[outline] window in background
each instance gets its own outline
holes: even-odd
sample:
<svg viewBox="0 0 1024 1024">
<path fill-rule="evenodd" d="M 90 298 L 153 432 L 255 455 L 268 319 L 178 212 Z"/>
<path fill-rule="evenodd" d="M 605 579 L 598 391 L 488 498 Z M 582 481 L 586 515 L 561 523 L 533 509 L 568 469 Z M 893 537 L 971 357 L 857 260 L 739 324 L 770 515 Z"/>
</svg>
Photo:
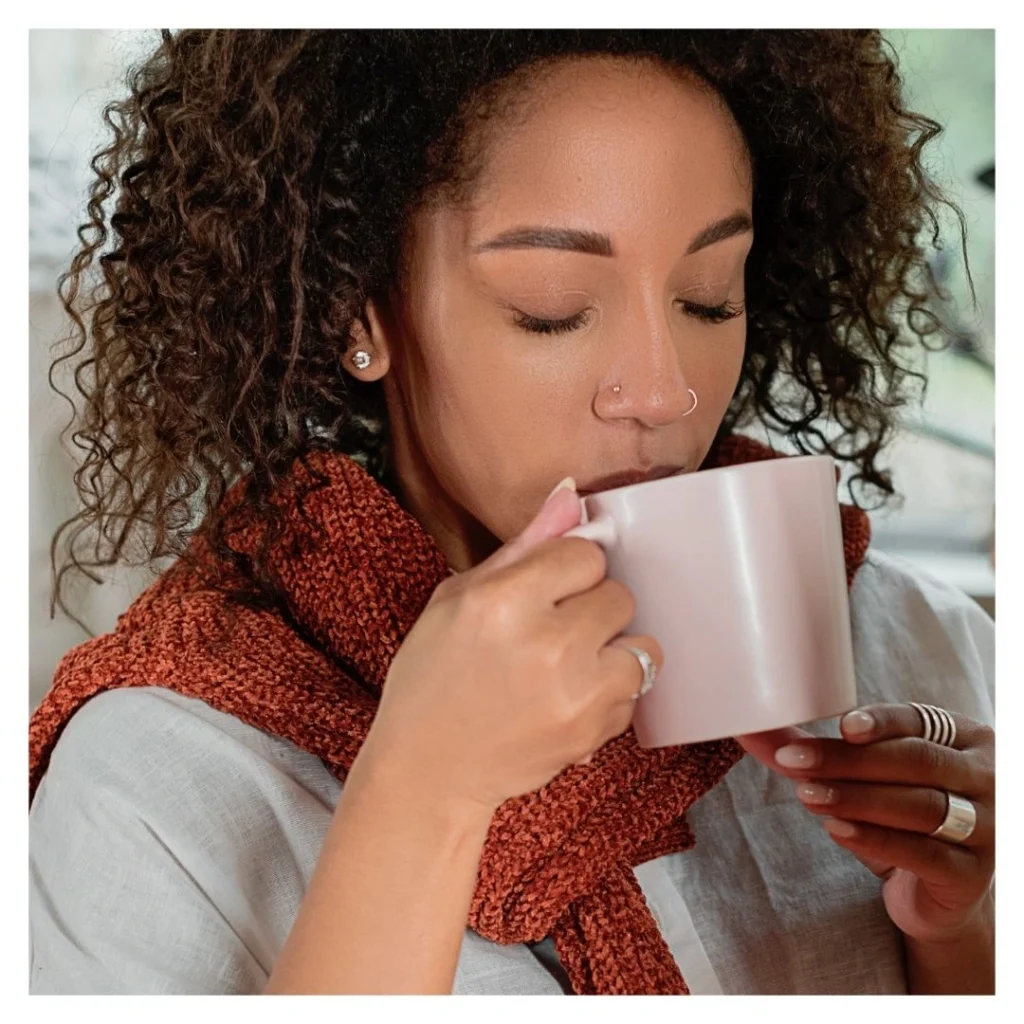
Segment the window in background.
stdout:
<svg viewBox="0 0 1024 1024">
<path fill-rule="evenodd" d="M 902 508 L 873 515 L 874 543 L 965 589 L 994 611 L 994 574 L 991 559 L 994 519 L 994 292 L 995 122 L 994 32 L 990 30 L 906 30 L 885 33 L 899 55 L 909 105 L 939 122 L 945 130 L 926 152 L 928 168 L 962 208 L 967 226 L 967 249 L 978 305 L 973 308 L 955 217 L 946 213 L 941 220 L 943 248 L 934 261 L 936 276 L 951 295 L 943 314 L 954 327 L 954 339 L 945 351 L 929 354 L 923 367 L 930 380 L 924 401 L 917 409 L 908 408 L 902 432 L 889 452 L 896 488 L 906 497 Z"/>
</svg>

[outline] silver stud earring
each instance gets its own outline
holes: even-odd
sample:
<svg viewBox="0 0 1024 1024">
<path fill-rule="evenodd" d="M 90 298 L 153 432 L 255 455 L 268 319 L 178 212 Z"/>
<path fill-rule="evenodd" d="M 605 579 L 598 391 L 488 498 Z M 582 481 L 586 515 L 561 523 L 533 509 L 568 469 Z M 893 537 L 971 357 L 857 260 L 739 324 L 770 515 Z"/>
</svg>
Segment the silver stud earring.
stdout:
<svg viewBox="0 0 1024 1024">
<path fill-rule="evenodd" d="M 370 354 L 363 350 L 359 350 L 353 355 L 352 360 L 357 369 L 361 370 L 365 370 L 369 365 L 372 360 Z"/>
</svg>

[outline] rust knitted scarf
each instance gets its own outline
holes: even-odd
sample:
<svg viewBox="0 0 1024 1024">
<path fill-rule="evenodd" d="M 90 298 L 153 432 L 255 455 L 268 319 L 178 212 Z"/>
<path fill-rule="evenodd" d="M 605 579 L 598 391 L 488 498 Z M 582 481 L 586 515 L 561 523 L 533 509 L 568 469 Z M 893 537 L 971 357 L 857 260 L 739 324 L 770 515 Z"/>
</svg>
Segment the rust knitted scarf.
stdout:
<svg viewBox="0 0 1024 1024">
<path fill-rule="evenodd" d="M 52 687 L 30 721 L 30 799 L 45 771 L 54 745 L 72 714 L 93 695 L 115 687 L 159 685 L 198 699 L 255 727 L 284 738 L 319 758 L 340 779 L 344 779 L 371 725 L 388 666 L 434 590 L 451 573 L 437 544 L 383 486 L 346 455 L 320 453 L 296 464 L 288 479 L 307 480 L 310 467 L 328 478 L 327 485 L 303 498 L 301 516 L 288 486 L 275 489 L 275 500 L 285 503 L 287 528 L 274 563 L 288 596 L 288 612 L 230 609 L 197 569 L 179 561 L 159 577 L 118 620 L 115 630 L 69 650 L 58 666 Z M 646 904 L 632 867 L 663 854 L 690 849 L 695 843 L 684 812 L 722 779 L 743 754 L 735 740 L 649 750 L 640 748 L 631 729 L 602 747 L 588 765 L 571 765 L 540 790 L 507 801 L 494 814 L 481 859 L 468 925 L 483 937 L 504 944 L 538 941 L 550 934 L 576 994 L 687 994 L 687 986 Z M 862 563 L 870 536 L 868 519 L 859 509 L 843 505 L 842 520 L 848 583 Z M 705 467 L 779 456 L 750 439 L 733 436 L 717 444 Z M 324 528 L 318 541 L 307 527 L 311 520 Z M 208 549 L 195 545 L 202 558 L 213 558 Z M 231 545 L 245 551 L 245 537 Z"/>
</svg>

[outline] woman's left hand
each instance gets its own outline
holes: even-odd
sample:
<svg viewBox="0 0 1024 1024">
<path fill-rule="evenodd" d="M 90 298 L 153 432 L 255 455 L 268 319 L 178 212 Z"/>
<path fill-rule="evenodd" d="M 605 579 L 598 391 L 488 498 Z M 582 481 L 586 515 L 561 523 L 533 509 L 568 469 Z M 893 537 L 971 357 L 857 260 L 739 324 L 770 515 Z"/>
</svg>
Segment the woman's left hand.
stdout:
<svg viewBox="0 0 1024 1024">
<path fill-rule="evenodd" d="M 952 748 L 923 740 L 924 725 L 918 711 L 909 704 L 868 705 L 844 716 L 840 722 L 843 739 L 818 738 L 796 727 L 738 737 L 740 744 L 761 763 L 796 782 L 796 795 L 810 812 L 822 816 L 822 823 L 836 843 L 853 854 L 884 882 L 882 895 L 891 920 L 907 937 L 925 944 L 952 941 L 984 919 L 994 872 L 995 828 L 994 730 L 969 718 L 952 712 L 957 734 Z M 949 792 L 972 801 L 977 817 L 975 829 L 963 843 L 946 842 L 929 835 L 945 821 Z"/>
</svg>

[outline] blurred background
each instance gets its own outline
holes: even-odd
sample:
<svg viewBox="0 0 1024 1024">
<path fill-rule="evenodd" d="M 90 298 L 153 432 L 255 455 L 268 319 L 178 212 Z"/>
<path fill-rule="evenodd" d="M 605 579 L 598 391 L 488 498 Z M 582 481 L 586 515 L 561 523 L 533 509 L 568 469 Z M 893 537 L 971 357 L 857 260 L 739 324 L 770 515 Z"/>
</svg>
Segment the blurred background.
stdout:
<svg viewBox="0 0 1024 1024">
<path fill-rule="evenodd" d="M 994 615 L 993 528 L 994 470 L 994 32 L 990 30 L 898 30 L 885 33 L 899 55 L 910 105 L 941 123 L 946 132 L 928 151 L 930 169 L 964 210 L 968 231 L 968 255 L 979 305 L 973 308 L 954 220 L 943 221 L 945 245 L 935 258 L 935 273 L 951 294 L 946 319 L 955 326 L 955 341 L 947 350 L 926 357 L 930 385 L 925 401 L 909 412 L 888 457 L 903 504 L 872 515 L 875 545 L 908 559 L 968 593 Z M 74 460 L 58 441 L 71 410 L 49 387 L 50 345 L 66 328 L 56 293 L 56 279 L 70 261 L 90 179 L 89 158 L 107 139 L 101 117 L 103 103 L 123 92 L 126 68 L 155 44 L 157 31 L 38 30 L 30 33 L 30 425 L 30 708 L 43 697 L 62 654 L 88 636 L 61 613 L 50 620 L 50 542 L 55 528 L 75 509 Z M 126 569 L 110 575 L 100 586 L 79 581 L 69 591 L 71 605 L 96 634 L 112 630 L 117 616 L 153 578 L 147 571 Z M 63 391 L 70 392 L 67 379 L 58 378 Z"/>
</svg>

